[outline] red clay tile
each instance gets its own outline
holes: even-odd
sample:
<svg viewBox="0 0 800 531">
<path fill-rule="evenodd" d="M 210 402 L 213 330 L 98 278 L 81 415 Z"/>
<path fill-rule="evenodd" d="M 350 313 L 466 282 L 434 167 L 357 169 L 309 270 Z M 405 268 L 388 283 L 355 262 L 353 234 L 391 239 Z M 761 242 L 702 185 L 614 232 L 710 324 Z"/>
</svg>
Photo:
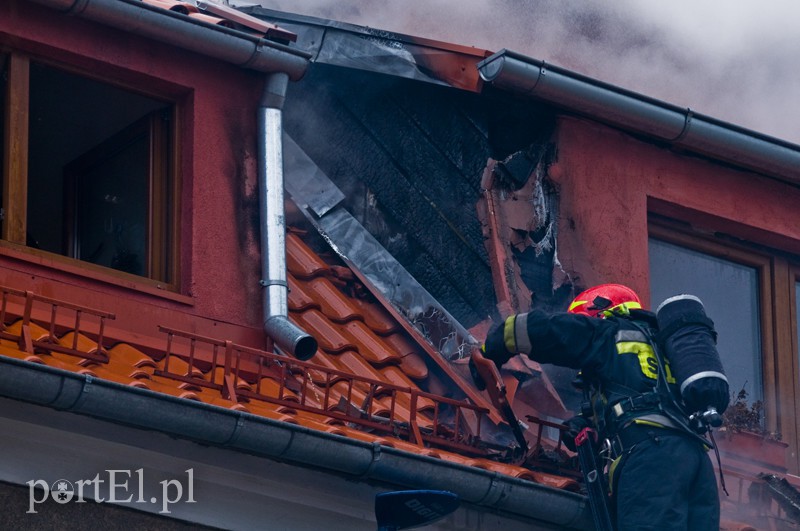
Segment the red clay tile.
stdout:
<svg viewBox="0 0 800 531">
<path fill-rule="evenodd" d="M 404 332 L 399 332 L 388 335 L 383 339 L 398 355 L 402 357 L 412 353 L 416 354 L 420 351 L 420 347 L 410 340 Z"/>
<path fill-rule="evenodd" d="M 296 313 L 292 312 L 292 316 L 301 328 L 312 331 L 319 344 L 320 348 L 330 353 L 334 353 L 356 349 L 356 345 L 352 341 L 339 332 L 339 327 L 334 326 L 322 313 L 317 310 L 310 310 L 300 313 Z"/>
<path fill-rule="evenodd" d="M 277 399 L 288 401 L 299 402 L 299 397 L 285 386 L 281 387 L 280 383 L 271 378 L 266 377 L 261 379 L 257 385 L 253 386 L 252 391 L 262 395 Z"/>
<path fill-rule="evenodd" d="M 390 334 L 399 330 L 400 328 L 386 310 L 376 303 L 369 303 L 359 298 L 355 297 L 350 301 L 358 310 L 362 318 L 369 328 L 377 334 L 384 336 Z"/>
<path fill-rule="evenodd" d="M 190 366 L 188 362 L 177 356 L 171 355 L 160 363 L 162 369 L 171 373 L 183 376 L 188 376 L 200 378 L 204 378 L 204 373 L 196 367 Z"/>
<path fill-rule="evenodd" d="M 373 366 L 356 352 L 352 351 L 346 351 L 332 358 L 332 368 L 359 376 L 365 378 L 377 380 L 382 380 L 381 375 L 381 371 Z"/>
<path fill-rule="evenodd" d="M 355 341 L 359 354 L 372 363 L 379 366 L 392 363 L 396 364 L 400 362 L 401 354 L 394 350 L 387 348 L 387 344 L 380 340 L 362 321 L 353 321 L 342 326 L 342 329 L 346 331 Z"/>
<path fill-rule="evenodd" d="M 141 0 L 143 3 L 182 14 L 197 13 L 198 11 L 197 7 L 189 3 L 172 0 Z"/>
<path fill-rule="evenodd" d="M 109 349 L 109 360 L 119 360 L 132 366 L 139 368 L 143 368 L 147 367 L 154 368 L 158 366 L 154 360 L 139 350 L 125 343 L 119 343 Z"/>
<path fill-rule="evenodd" d="M 325 274 L 329 272 L 329 266 L 315 253 L 295 234 L 291 232 L 287 232 L 286 237 L 286 250 L 287 268 L 291 274 L 299 278 L 306 279 Z"/>
<path fill-rule="evenodd" d="M 225 368 L 221 366 L 217 366 L 213 371 L 205 375 L 205 380 L 211 383 L 224 386 L 225 384 Z M 252 391 L 253 387 L 243 379 L 237 378 L 234 385 L 236 390 L 243 390 Z M 192 376 L 203 378 L 203 374 L 201 372 L 198 377 L 196 373 Z M 171 366 L 170 367 L 171 372 L 175 372 Z M 183 371 L 178 374 L 185 374 Z M 188 369 L 188 364 L 185 365 Z"/>
<path fill-rule="evenodd" d="M 428 377 L 429 373 L 428 367 L 424 360 L 417 354 L 409 354 L 401 359 L 400 366 L 405 373 L 414 380 L 420 381 L 424 380 Z"/>
<path fill-rule="evenodd" d="M 328 369 L 332 369 L 338 371 L 343 367 L 342 363 L 338 361 L 341 356 L 347 356 L 347 352 L 333 356 L 329 356 L 322 351 L 319 351 L 308 361 L 313 364 Z M 334 374 L 328 371 L 309 369 L 307 375 L 315 385 L 324 386 L 344 378 L 344 376 Z"/>
<path fill-rule="evenodd" d="M 319 277 L 306 281 L 305 288 L 310 296 L 320 304 L 323 315 L 336 322 L 345 322 L 362 318 L 357 309 L 351 304 L 351 300 L 346 297 L 339 289 L 334 286 L 328 278 L 322 277 Z"/>
<path fill-rule="evenodd" d="M 288 275 L 288 285 L 289 287 L 287 300 L 289 309 L 295 312 L 301 312 L 311 308 L 320 309 L 320 304 L 318 303 L 309 295 L 304 291 L 303 283 L 296 279 L 292 275 Z"/>
<path fill-rule="evenodd" d="M 96 351 L 97 347 L 97 343 L 82 334 L 74 334 L 76 333 L 71 331 L 66 333 L 58 340 L 58 344 L 64 347 L 88 353 Z"/>
</svg>

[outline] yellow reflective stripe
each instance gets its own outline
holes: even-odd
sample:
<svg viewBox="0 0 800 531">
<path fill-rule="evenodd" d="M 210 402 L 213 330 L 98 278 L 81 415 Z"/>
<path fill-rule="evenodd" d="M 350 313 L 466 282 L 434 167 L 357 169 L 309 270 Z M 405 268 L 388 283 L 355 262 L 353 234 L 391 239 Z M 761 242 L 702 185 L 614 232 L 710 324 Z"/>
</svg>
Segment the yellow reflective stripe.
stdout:
<svg viewBox="0 0 800 531">
<path fill-rule="evenodd" d="M 618 354 L 634 354 L 638 357 L 642 373 L 647 377 L 653 379 L 657 379 L 658 375 L 658 362 L 651 345 L 647 343 L 634 341 L 623 341 L 617 343 L 617 350 Z M 665 362 L 665 366 L 666 378 L 668 383 L 677 383 L 670 369 L 669 364 Z"/>
<path fill-rule="evenodd" d="M 505 320 L 504 325 L 504 329 L 503 334 L 505 347 L 508 352 L 513 353 L 517 352 L 516 342 L 514 337 L 516 316 L 512 315 Z"/>
<path fill-rule="evenodd" d="M 575 308 L 581 305 L 586 304 L 589 302 L 587 301 L 580 301 L 576 300 L 571 303 L 568 309 L 568 311 L 572 311 Z"/>
<path fill-rule="evenodd" d="M 608 309 L 602 311 L 601 313 L 604 317 L 608 317 L 614 315 L 629 315 L 631 309 L 641 309 L 641 305 L 639 303 L 631 301 L 632 302 L 625 302 Z"/>
<path fill-rule="evenodd" d="M 622 456 L 615 459 L 611 464 L 609 468 L 608 479 L 609 494 L 613 494 L 614 478 L 614 474 L 619 463 L 620 463 Z"/>
<path fill-rule="evenodd" d="M 634 419 L 633 423 L 644 426 L 650 426 L 660 428 L 664 428 L 664 425 L 653 421 L 651 421 L 640 419 Z"/>
<path fill-rule="evenodd" d="M 515 338 L 517 349 L 513 352 L 519 352 L 527 354 L 531 353 L 532 347 L 529 335 L 528 336 L 527 327 L 528 313 L 524 313 L 522 314 L 518 314 L 515 322 L 514 331 Z"/>
</svg>

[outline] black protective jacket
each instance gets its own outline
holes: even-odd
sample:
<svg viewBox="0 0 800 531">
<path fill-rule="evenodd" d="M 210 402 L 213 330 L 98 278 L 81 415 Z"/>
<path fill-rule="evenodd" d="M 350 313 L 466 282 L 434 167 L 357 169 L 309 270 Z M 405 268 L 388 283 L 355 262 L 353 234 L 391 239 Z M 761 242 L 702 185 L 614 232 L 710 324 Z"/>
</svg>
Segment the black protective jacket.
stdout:
<svg viewBox="0 0 800 531">
<path fill-rule="evenodd" d="M 614 494 L 613 508 L 615 527 L 618 531 L 719 529 L 720 510 L 714 470 L 697 435 L 686 437 L 691 431 L 686 424 L 685 414 L 679 410 L 676 385 L 666 360 L 658 361 L 653 346 L 657 323 L 654 313 L 631 309 L 630 315 L 599 318 L 567 313 L 548 314 L 537 309 L 529 313 L 516 315 L 504 324 L 502 341 L 506 350 L 520 352 L 541 363 L 548 363 L 582 370 L 582 378 L 591 391 L 591 415 L 602 439 L 609 439 L 613 463 L 608 471 Z M 659 367 L 663 367 L 666 382 L 658 385 Z"/>
<path fill-rule="evenodd" d="M 603 437 L 615 434 L 619 429 L 633 421 L 679 428 L 660 408 L 667 407 L 673 415 L 684 416 L 663 393 L 660 400 L 655 392 L 658 377 L 659 365 L 652 343 L 657 325 L 655 314 L 642 310 L 630 310 L 630 316 L 614 316 L 603 319 L 577 314 L 564 313 L 548 314 L 538 309 L 525 314 L 517 315 L 512 328 L 517 351 L 526 354 L 535 361 L 580 369 L 582 380 L 590 387 L 594 418 Z M 669 390 L 661 390 L 677 398 L 677 390 L 667 359 L 662 361 Z"/>
</svg>

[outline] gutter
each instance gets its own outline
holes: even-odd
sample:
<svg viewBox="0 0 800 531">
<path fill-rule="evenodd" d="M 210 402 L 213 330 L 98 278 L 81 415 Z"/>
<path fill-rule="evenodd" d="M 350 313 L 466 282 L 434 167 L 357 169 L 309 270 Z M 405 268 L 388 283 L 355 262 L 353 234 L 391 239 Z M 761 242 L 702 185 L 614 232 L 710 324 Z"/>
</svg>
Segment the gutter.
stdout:
<svg viewBox="0 0 800 531">
<path fill-rule="evenodd" d="M 496 87 L 560 106 L 585 116 L 631 132 L 647 135 L 676 148 L 722 161 L 794 184 L 800 184 L 800 146 L 695 113 L 690 109 L 682 108 L 577 74 L 573 72 L 515 52 L 504 49 L 476 64 L 481 78 Z"/>
<path fill-rule="evenodd" d="M 281 349 L 304 361 L 313 357 L 317 350 L 318 345 L 315 339 L 288 320 L 288 287 L 286 269 L 284 184 L 282 111 L 289 80 L 286 73 L 276 73 L 266 76 L 263 94 L 257 111 L 258 143 L 258 172 L 262 276 L 264 329 Z"/>
<path fill-rule="evenodd" d="M 31 0 L 61 12 L 155 40 L 230 63 L 240 67 L 266 73 L 285 72 L 292 81 L 300 80 L 305 73 L 310 61 L 311 54 L 260 38 L 242 31 L 206 23 L 184 15 L 145 4 L 137 0 Z"/>
<path fill-rule="evenodd" d="M 398 487 L 448 490 L 458 495 L 464 502 L 564 529 L 593 530 L 588 500 L 584 496 L 489 471 L 318 431 L 300 426 L 176 397 L 12 358 L 0 357 L 0 395 L 38 405 L 143 429 L 156 430 L 176 437 L 342 474 L 361 482 L 374 481 Z"/>
</svg>

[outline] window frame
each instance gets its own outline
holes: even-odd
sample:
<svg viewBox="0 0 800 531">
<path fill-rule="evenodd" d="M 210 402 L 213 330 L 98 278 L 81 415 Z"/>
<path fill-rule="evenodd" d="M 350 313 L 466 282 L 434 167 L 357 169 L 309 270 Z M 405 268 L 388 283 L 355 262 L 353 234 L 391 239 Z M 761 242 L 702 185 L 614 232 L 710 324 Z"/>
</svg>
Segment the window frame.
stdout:
<svg viewBox="0 0 800 531">
<path fill-rule="evenodd" d="M 77 69 L 11 49 L 1 49 L 6 58 L 7 83 L 3 105 L 3 114 L 2 201 L 3 215 L 0 221 L 0 253 L 99 280 L 165 296 L 185 302 L 190 300 L 181 294 L 180 222 L 181 216 L 180 128 L 181 102 L 174 97 L 149 92 Z M 149 164 L 146 246 L 149 250 L 145 276 L 136 275 L 83 261 L 53 252 L 27 247 L 26 240 L 28 182 L 30 78 L 30 64 L 34 60 L 38 63 L 132 92 L 137 92 L 169 104 L 165 119 L 171 122 L 170 127 L 151 127 L 150 142 L 161 147 L 151 148 Z M 65 215 L 64 223 L 69 223 Z"/>
<path fill-rule="evenodd" d="M 800 279 L 800 267 L 796 266 L 793 273 L 791 259 L 779 251 L 737 241 L 733 238 L 706 231 L 700 232 L 680 223 L 665 219 L 655 219 L 652 215 L 648 225 L 648 237 L 667 242 L 756 269 L 759 289 L 762 379 L 764 403 L 765 426 L 769 431 L 781 433 L 783 441 L 788 442 L 787 464 L 790 471 L 797 472 L 800 468 L 798 457 L 798 414 L 800 410 L 800 398 L 796 390 L 799 384 L 796 321 L 791 321 L 794 284 L 789 277 Z"/>
</svg>

